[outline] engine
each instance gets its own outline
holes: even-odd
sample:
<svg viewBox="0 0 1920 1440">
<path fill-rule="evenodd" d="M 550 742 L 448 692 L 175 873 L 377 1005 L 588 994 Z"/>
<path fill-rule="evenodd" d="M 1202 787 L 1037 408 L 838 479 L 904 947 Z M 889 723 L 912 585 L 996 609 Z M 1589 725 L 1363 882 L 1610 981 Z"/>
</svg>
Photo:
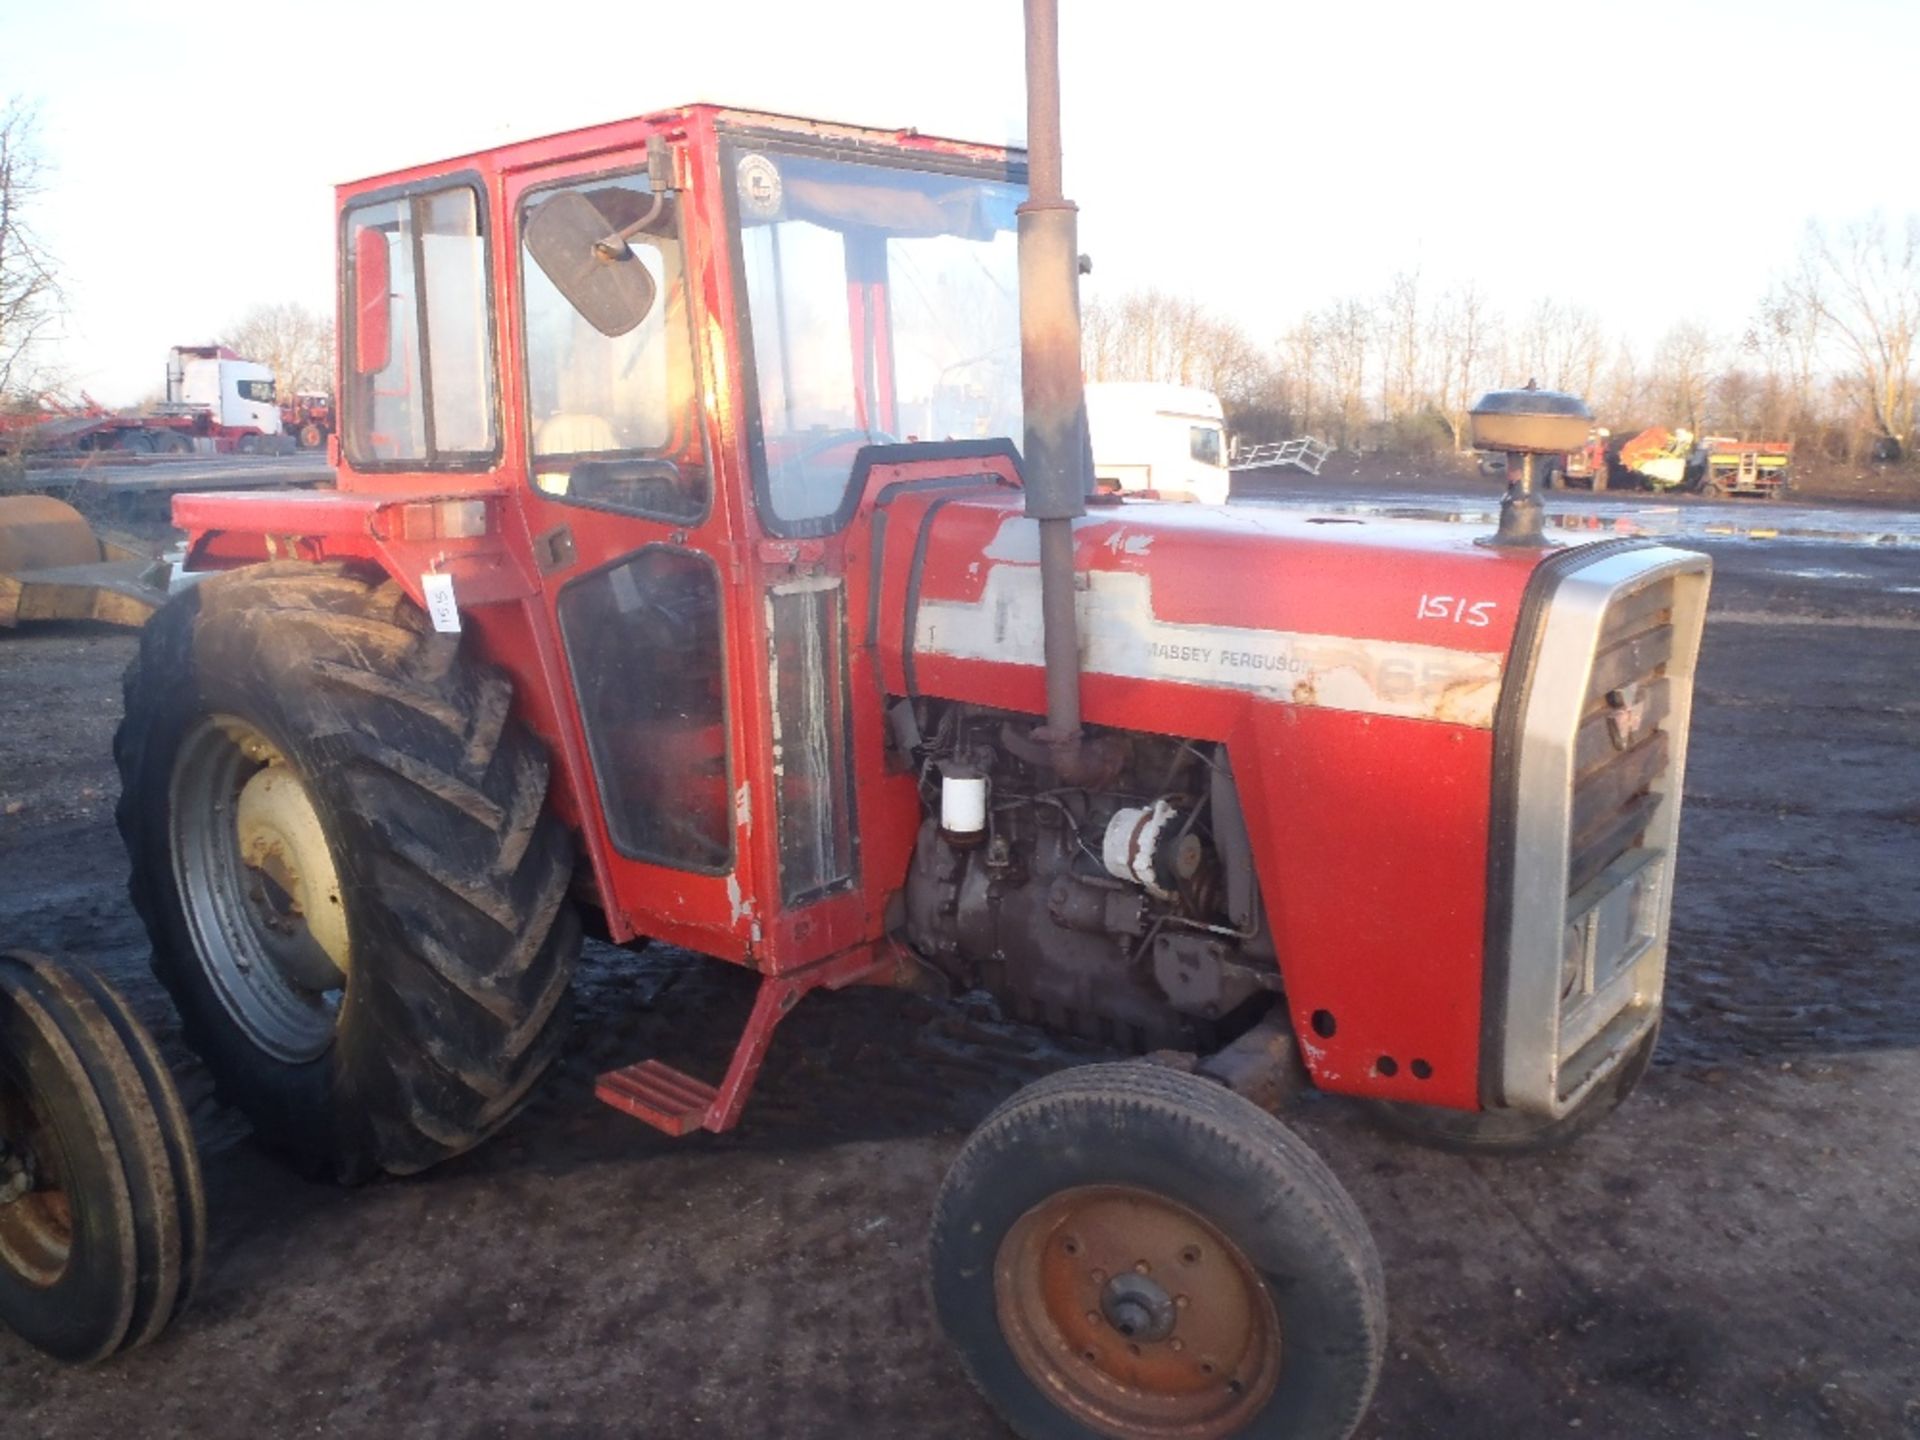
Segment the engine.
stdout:
<svg viewBox="0 0 1920 1440">
<path fill-rule="evenodd" d="M 918 773 L 924 810 L 906 889 L 906 934 L 916 948 L 962 986 L 985 988 L 1021 1019 L 1128 1049 L 1211 1052 L 1255 1024 L 1274 1002 L 1281 983 L 1257 891 L 1248 833 L 1223 747 L 1152 735 L 1091 731 L 1087 742 L 1103 759 L 1092 785 L 1064 785 L 1049 765 L 1047 749 L 1031 738 L 1032 717 L 967 705 L 904 700 L 895 703 L 890 725 L 896 758 Z"/>
</svg>

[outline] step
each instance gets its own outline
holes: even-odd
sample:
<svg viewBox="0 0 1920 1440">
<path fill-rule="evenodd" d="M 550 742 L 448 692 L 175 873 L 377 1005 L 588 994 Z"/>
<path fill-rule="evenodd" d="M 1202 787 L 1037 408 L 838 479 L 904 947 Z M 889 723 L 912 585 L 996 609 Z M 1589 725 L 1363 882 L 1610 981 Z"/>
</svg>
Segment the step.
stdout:
<svg viewBox="0 0 1920 1440">
<path fill-rule="evenodd" d="M 682 1136 L 702 1126 L 717 1097 L 715 1088 L 662 1062 L 651 1059 L 599 1075 L 595 1089 L 596 1098 L 672 1136 Z"/>
</svg>

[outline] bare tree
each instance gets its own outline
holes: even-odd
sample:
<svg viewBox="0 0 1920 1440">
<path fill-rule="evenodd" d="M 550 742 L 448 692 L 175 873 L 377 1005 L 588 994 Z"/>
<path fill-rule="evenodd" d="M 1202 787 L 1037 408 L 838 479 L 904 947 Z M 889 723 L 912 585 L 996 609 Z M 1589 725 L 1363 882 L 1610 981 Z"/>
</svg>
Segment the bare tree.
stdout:
<svg viewBox="0 0 1920 1440">
<path fill-rule="evenodd" d="M 1651 381 L 1652 397 L 1670 423 L 1679 423 L 1698 435 L 1705 424 L 1714 354 L 1713 342 L 1703 326 L 1689 320 L 1673 326 L 1661 340 L 1655 352 Z"/>
<path fill-rule="evenodd" d="M 25 404 L 36 398 L 44 375 L 35 346 L 62 314 L 62 298 L 54 264 L 32 227 L 32 211 L 43 189 L 44 166 L 38 151 L 35 112 L 28 103 L 16 98 L 0 102 L 0 403 Z"/>
<path fill-rule="evenodd" d="M 1325 388 L 1332 401 L 1338 446 L 1343 449 L 1353 448 L 1367 420 L 1366 385 L 1374 326 L 1371 308 L 1362 300 L 1350 297 L 1325 309 L 1318 322 L 1323 342 L 1321 349 Z"/>
<path fill-rule="evenodd" d="M 274 371 L 277 391 L 284 399 L 302 391 L 323 391 L 331 389 L 334 371 L 334 329 L 332 320 L 295 302 L 253 306 L 218 341 L 246 358 L 268 366 Z"/>
<path fill-rule="evenodd" d="M 1381 407 L 1384 418 L 1391 420 L 1406 417 L 1421 408 L 1420 379 L 1423 340 L 1420 299 L 1420 276 L 1417 270 L 1396 272 L 1381 300 L 1378 324 L 1381 355 L 1380 372 Z"/>
<path fill-rule="evenodd" d="M 1817 225 L 1810 226 L 1800 269 L 1790 287 L 1800 303 L 1815 312 L 1832 336 L 1844 361 L 1850 389 L 1876 434 L 1906 448 L 1915 418 L 1914 363 L 1916 339 L 1920 337 L 1920 215 L 1908 215 L 1903 224 L 1891 225 L 1879 215 L 1846 226 L 1836 241 Z"/>
<path fill-rule="evenodd" d="M 1499 320 L 1477 282 L 1472 281 L 1445 295 L 1436 310 L 1432 322 L 1433 348 L 1436 353 L 1438 407 L 1451 432 L 1456 453 L 1465 448 L 1468 430 L 1468 410 L 1485 385 L 1490 363 L 1500 347 Z"/>
</svg>

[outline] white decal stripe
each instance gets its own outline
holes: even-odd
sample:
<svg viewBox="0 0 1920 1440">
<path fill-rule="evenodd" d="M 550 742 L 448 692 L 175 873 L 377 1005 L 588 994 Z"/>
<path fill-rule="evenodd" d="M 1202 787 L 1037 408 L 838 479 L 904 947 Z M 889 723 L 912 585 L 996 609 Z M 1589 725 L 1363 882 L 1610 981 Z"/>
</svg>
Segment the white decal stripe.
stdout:
<svg viewBox="0 0 1920 1440">
<path fill-rule="evenodd" d="M 1178 624 L 1154 616 L 1149 575 L 1095 570 L 1082 575 L 1087 587 L 1078 592 L 1082 667 L 1088 673 L 1148 680 L 1164 680 L 1245 692 L 1290 703 L 1490 729 L 1499 691 L 1503 655 L 1408 643 L 1238 627 Z M 1035 566 L 1001 563 L 990 569 L 980 602 L 921 600 L 913 643 L 917 654 L 1037 666 L 1043 663 L 1039 571 Z"/>
</svg>

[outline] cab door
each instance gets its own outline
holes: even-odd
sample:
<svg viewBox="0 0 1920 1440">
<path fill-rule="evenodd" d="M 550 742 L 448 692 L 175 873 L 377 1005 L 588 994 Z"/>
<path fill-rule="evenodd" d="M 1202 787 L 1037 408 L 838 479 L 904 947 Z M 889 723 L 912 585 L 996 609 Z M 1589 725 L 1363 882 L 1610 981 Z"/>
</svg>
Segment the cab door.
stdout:
<svg viewBox="0 0 1920 1440">
<path fill-rule="evenodd" d="M 700 298 L 688 277 L 699 265 L 681 230 L 687 192 L 654 195 L 643 151 L 624 164 L 606 156 L 515 173 L 506 182 L 513 312 L 508 321 L 518 391 L 509 442 L 549 622 L 576 715 L 555 717 L 575 732 L 592 774 L 582 778 L 582 826 L 596 845 L 609 892 L 602 897 L 614 935 L 648 934 L 730 958 L 749 959 L 761 937 L 748 898 L 755 893 L 734 787 L 746 702 L 735 690 L 736 663 L 750 643 L 733 616 L 728 516 L 701 397 Z M 544 205 L 559 199 L 580 214 L 579 197 L 588 201 L 611 233 L 632 228 L 621 263 L 644 267 L 656 294 L 643 319 L 608 334 L 565 299 L 527 245 L 527 228 Z"/>
</svg>

